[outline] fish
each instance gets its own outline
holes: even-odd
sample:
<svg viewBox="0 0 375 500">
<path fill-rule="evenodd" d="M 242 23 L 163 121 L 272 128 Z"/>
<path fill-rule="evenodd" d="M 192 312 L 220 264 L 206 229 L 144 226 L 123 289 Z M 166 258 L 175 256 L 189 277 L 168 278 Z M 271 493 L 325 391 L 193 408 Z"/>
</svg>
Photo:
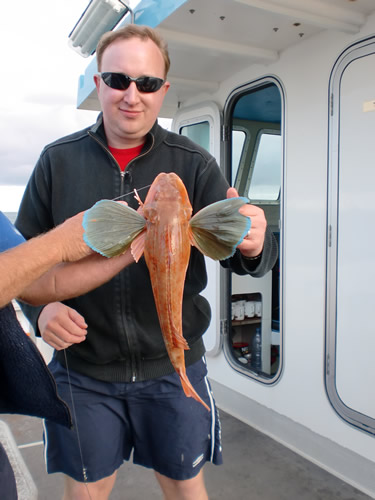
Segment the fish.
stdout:
<svg viewBox="0 0 375 500">
<path fill-rule="evenodd" d="M 83 218 L 84 240 L 91 249 L 109 258 L 122 254 L 130 247 L 134 259 L 137 263 L 143 254 L 149 271 L 153 294 L 161 330 L 169 358 L 180 379 L 183 391 L 187 397 L 192 397 L 210 411 L 208 406 L 195 391 L 186 374 L 184 351 L 190 349 L 183 335 L 182 322 L 182 308 L 184 287 L 192 246 L 196 247 L 203 254 L 215 260 L 223 260 L 235 254 L 236 248 L 250 231 L 251 219 L 239 213 L 239 208 L 250 201 L 246 197 L 231 198 L 208 205 L 192 216 L 193 209 L 184 183 L 177 174 L 162 172 L 154 179 L 143 203 L 135 190 L 135 196 L 139 204 L 138 210 L 111 200 L 100 200 L 93 207 L 86 211 Z"/>
</svg>

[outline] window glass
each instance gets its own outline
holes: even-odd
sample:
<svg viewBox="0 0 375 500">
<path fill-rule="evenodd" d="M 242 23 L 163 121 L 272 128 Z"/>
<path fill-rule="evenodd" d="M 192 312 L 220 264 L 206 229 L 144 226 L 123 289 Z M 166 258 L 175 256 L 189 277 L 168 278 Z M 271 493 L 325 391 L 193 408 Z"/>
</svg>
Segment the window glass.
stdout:
<svg viewBox="0 0 375 500">
<path fill-rule="evenodd" d="M 233 130 L 232 133 L 232 185 L 235 185 L 235 183 L 242 155 L 245 142 L 246 136 L 245 132 L 241 130 Z"/>
<path fill-rule="evenodd" d="M 192 124 L 181 127 L 180 134 L 190 138 L 192 140 L 204 148 L 208 151 L 210 151 L 210 137 L 209 135 L 210 129 L 208 121 L 204 121 L 206 122 L 196 123 Z"/>
<path fill-rule="evenodd" d="M 269 133 L 261 133 L 254 164 L 248 196 L 250 200 L 268 200 L 272 201 L 278 199 L 280 194 L 281 176 L 282 148 L 281 136 Z"/>
</svg>

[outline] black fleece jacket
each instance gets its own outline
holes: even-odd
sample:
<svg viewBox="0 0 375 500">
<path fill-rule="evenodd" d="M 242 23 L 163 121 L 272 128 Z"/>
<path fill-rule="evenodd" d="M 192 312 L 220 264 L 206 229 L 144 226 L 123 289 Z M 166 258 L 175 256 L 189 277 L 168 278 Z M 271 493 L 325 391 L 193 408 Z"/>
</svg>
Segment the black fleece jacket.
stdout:
<svg viewBox="0 0 375 500">
<path fill-rule="evenodd" d="M 184 182 L 195 213 L 206 205 L 226 198 L 227 184 L 215 160 L 208 152 L 185 137 L 167 131 L 155 123 L 139 156 L 131 161 L 123 174 L 108 148 L 101 115 L 95 125 L 59 140 L 45 147 L 32 174 L 22 201 L 15 226 L 28 239 L 53 227 L 79 212 L 87 209 L 100 199 L 113 199 L 132 192 L 136 188 L 143 202 L 148 191 L 143 186 L 149 186 L 160 172 L 175 172 Z M 143 257 L 138 264 L 130 265 L 107 283 L 85 295 L 64 302 L 83 315 L 88 325 L 88 334 L 85 342 L 71 346 L 67 351 L 69 368 L 101 380 L 120 382 L 149 379 L 174 372 L 168 358 L 158 321 L 147 267 Z M 193 247 L 185 283 L 183 307 L 183 331 L 190 347 L 185 356 L 187 366 L 199 359 L 205 353 L 202 337 L 210 322 L 211 314 L 209 303 L 200 294 L 207 282 L 204 256 Z M 271 232 L 267 230 L 264 248 L 260 259 L 255 262 L 242 257 L 239 251 L 222 264 L 238 273 L 260 277 L 272 268 L 277 256 L 277 244 Z M 26 306 L 24 310 L 36 330 L 40 309 Z M 132 194 L 124 198 L 135 210 L 138 205 Z M 63 353 L 55 352 L 59 362 L 65 363 Z"/>
</svg>

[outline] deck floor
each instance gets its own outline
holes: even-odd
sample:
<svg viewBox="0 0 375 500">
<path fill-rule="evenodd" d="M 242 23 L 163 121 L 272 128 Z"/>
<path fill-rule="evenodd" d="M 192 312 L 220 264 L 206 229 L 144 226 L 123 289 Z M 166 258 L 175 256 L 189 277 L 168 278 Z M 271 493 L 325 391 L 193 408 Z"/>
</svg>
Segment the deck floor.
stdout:
<svg viewBox="0 0 375 500">
<path fill-rule="evenodd" d="M 221 411 L 222 432 L 224 456 L 224 465 L 218 467 L 208 463 L 205 468 L 205 478 L 210 500 L 233 500 L 243 498 L 254 500 L 362 500 L 371 498 L 357 490 L 268 437 Z M 0 415 L 1 419 L 8 425 L 18 446 L 28 469 L 38 490 L 38 500 L 56 500 L 62 497 L 63 480 L 60 474 L 47 475 L 44 467 L 42 439 L 42 422 L 37 418 L 14 415 Z M 110 500 L 141 500 L 147 499 L 163 500 L 152 471 L 126 462 L 119 470 L 117 481 Z M 30 443 L 35 445 L 27 447 L 21 447 Z"/>
</svg>

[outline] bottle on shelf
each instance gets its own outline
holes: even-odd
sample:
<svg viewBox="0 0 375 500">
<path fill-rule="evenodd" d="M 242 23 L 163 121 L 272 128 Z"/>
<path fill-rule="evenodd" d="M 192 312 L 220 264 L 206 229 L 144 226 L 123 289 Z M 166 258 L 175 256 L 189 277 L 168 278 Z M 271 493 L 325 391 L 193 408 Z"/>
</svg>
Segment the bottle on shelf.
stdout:
<svg viewBox="0 0 375 500">
<path fill-rule="evenodd" d="M 251 368 L 255 371 L 261 371 L 262 367 L 262 351 L 261 353 L 262 348 L 261 343 L 262 339 L 261 338 L 261 331 L 260 327 L 257 327 L 253 339 L 252 343 L 251 364 Z"/>
</svg>

